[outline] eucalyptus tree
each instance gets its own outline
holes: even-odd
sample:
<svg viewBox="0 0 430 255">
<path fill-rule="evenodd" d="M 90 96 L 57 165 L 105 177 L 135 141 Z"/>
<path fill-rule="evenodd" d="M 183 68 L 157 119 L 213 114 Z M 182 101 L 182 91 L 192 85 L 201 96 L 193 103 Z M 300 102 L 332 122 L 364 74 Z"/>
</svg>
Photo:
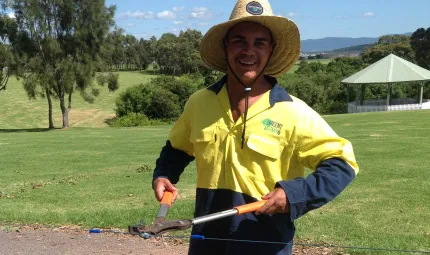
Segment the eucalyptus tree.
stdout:
<svg viewBox="0 0 430 255">
<path fill-rule="evenodd" d="M 116 6 L 105 7 L 105 0 L 11 0 L 11 7 L 14 12 L 20 38 L 10 42 L 15 50 L 21 53 L 22 58 L 20 60 L 25 70 L 23 74 L 24 86 L 29 97 L 47 96 L 49 111 L 49 128 L 53 128 L 52 113 L 52 97 L 59 100 L 62 116 L 62 128 L 69 128 L 69 113 L 72 107 L 72 96 L 76 91 L 89 103 L 93 102 L 99 90 L 93 86 L 93 79 L 100 64 L 100 56 L 109 30 L 114 24 L 113 18 Z M 22 43 L 23 39 L 28 41 L 25 47 Z"/>
<path fill-rule="evenodd" d="M 417 64 L 424 68 L 429 69 L 430 69 L 430 27 L 426 28 L 428 29 L 422 28 L 417 29 L 412 35 L 411 38 L 411 46 L 414 51 L 416 56 L 416 60 Z"/>
<path fill-rule="evenodd" d="M 16 70 L 16 64 L 14 55 L 9 43 L 11 37 L 13 39 L 16 34 L 16 24 L 13 18 L 9 16 L 6 12 L 7 4 L 9 4 L 5 1 L 1 1 L 0 8 L 0 91 L 5 90 L 7 86 L 10 77 Z"/>
<path fill-rule="evenodd" d="M 378 43 L 377 43 L 371 47 L 367 48 L 362 55 L 362 58 L 364 62 L 371 64 L 387 56 L 392 53 L 396 55 L 409 61 L 414 62 L 415 60 L 415 54 L 411 47 L 410 42 L 410 37 L 406 35 L 387 35 L 379 38 Z"/>
</svg>

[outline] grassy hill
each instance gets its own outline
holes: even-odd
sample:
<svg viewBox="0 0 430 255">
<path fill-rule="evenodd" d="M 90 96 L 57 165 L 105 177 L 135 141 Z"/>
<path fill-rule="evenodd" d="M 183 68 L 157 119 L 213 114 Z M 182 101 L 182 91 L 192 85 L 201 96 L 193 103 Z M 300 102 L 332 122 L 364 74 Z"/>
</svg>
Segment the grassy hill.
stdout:
<svg viewBox="0 0 430 255">
<path fill-rule="evenodd" d="M 68 130 L 58 130 L 33 132 L 0 130 L 0 156 L 1 160 L 0 183 L 0 225 L 15 223 L 37 223 L 55 226 L 73 224 L 85 228 L 98 227 L 105 228 L 114 227 L 123 229 L 141 219 L 150 222 L 154 219 L 158 206 L 153 197 L 150 185 L 153 167 L 167 136 L 170 126 L 138 128 L 72 128 Z M 420 111 L 367 113 L 324 116 L 338 134 L 350 140 L 353 144 L 360 170 L 359 174 L 352 184 L 334 201 L 296 221 L 298 242 L 307 241 L 337 245 L 416 250 L 430 250 L 430 180 L 428 174 L 430 148 L 428 144 L 428 127 L 430 123 L 430 110 Z M 194 193 L 196 172 L 193 162 L 185 171 L 178 186 L 180 193 L 178 200 L 169 211 L 168 219 L 186 219 L 192 217 L 195 197 Z M 362 252 L 351 250 L 349 254 L 394 254 L 398 253 L 366 251 Z"/>
<path fill-rule="evenodd" d="M 111 93 L 104 91 L 93 105 L 83 102 L 76 94 L 71 117 L 72 128 L 68 130 L 56 130 L 36 129 L 46 127 L 46 102 L 42 99 L 29 102 L 20 84 L 13 80 L 6 92 L 0 95 L 0 225 L 37 223 L 55 226 L 73 224 L 85 228 L 98 227 L 105 228 L 114 227 L 123 229 L 141 219 L 150 222 L 155 218 L 158 207 L 151 190 L 152 171 L 159 153 L 167 138 L 170 126 L 131 128 L 105 128 L 104 119 L 113 115 L 114 99 L 119 92 Z M 327 243 L 335 245 L 412 250 L 430 250 L 430 181 L 428 174 L 430 163 L 429 129 L 430 123 L 430 110 L 420 111 L 385 112 L 323 116 L 338 134 L 350 140 L 353 144 L 360 170 L 359 175 L 347 189 L 331 203 L 303 217 L 296 221 L 298 242 Z M 196 169 L 194 161 L 185 171 L 178 186 L 180 193 L 178 200 L 169 211 L 168 219 L 190 219 L 194 210 Z M 132 85 L 148 80 L 151 76 L 135 73 L 120 73 L 121 91 Z M 399 254 L 394 252 L 359 250 L 351 249 L 348 254 Z M 60 117 L 56 108 L 56 125 L 60 126 Z"/>
<path fill-rule="evenodd" d="M 6 91 L 0 92 L 0 129 L 22 128 L 44 128 L 48 127 L 48 107 L 47 100 L 39 97 L 35 100 L 29 100 L 23 87 L 21 82 L 12 77 L 9 83 Z M 115 92 L 109 92 L 107 88 L 100 88 L 100 94 L 96 99 L 95 103 L 89 104 L 83 100 L 78 93 L 74 94 L 72 100 L 72 109 L 69 114 L 70 127 L 108 127 L 104 120 L 112 118 L 115 114 L 114 110 L 115 104 L 115 100 L 120 92 L 131 86 L 150 80 L 153 76 L 136 72 L 120 72 L 119 79 L 120 89 Z M 54 124 L 57 128 L 62 126 L 61 113 L 58 100 L 53 100 L 53 108 Z"/>
</svg>

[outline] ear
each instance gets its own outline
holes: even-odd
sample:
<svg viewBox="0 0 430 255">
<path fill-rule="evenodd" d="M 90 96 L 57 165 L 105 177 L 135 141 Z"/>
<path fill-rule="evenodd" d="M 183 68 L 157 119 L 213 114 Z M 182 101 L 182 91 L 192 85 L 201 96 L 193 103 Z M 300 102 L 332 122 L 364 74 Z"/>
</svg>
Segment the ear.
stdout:
<svg viewBox="0 0 430 255">
<path fill-rule="evenodd" d="M 228 44 L 227 38 L 223 38 L 223 44 L 224 48 L 226 48 Z"/>
</svg>

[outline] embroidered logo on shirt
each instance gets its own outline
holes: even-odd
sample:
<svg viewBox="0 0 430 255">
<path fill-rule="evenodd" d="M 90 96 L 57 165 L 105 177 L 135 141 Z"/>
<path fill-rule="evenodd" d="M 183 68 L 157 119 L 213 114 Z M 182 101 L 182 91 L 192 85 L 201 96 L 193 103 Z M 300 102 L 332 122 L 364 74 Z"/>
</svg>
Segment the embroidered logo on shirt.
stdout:
<svg viewBox="0 0 430 255">
<path fill-rule="evenodd" d="M 268 118 L 264 120 L 263 119 L 262 123 L 264 126 L 264 130 L 280 135 L 280 131 L 283 126 L 283 124 L 276 122 Z"/>
</svg>

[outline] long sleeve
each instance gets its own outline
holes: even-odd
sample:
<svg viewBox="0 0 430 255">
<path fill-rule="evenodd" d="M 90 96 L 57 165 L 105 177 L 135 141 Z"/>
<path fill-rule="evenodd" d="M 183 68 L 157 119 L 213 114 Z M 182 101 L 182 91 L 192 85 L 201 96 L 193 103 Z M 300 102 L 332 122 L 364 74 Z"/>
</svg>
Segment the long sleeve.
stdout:
<svg viewBox="0 0 430 255">
<path fill-rule="evenodd" d="M 295 220 L 310 211 L 324 205 L 339 195 L 354 178 L 358 172 L 358 168 L 351 143 L 347 140 L 338 136 L 320 115 L 308 108 L 301 117 L 297 125 L 297 130 L 299 137 L 295 151 L 296 158 L 300 165 L 315 171 L 306 178 L 299 177 L 293 180 L 279 181 L 276 186 L 283 188 L 289 201 L 291 220 Z"/>
<path fill-rule="evenodd" d="M 293 180 L 285 181 L 281 181 L 277 183 L 277 187 L 281 187 L 286 193 L 288 198 L 290 209 L 291 221 L 292 221 L 302 216 L 308 212 L 324 205 L 336 197 L 340 192 L 344 190 L 349 183 L 355 178 L 355 170 L 347 163 L 343 159 L 335 158 L 331 158 L 320 163 L 315 171 L 306 178 L 299 177 Z"/>
<path fill-rule="evenodd" d="M 170 142 L 171 141 L 167 141 L 161 152 L 159 157 L 156 162 L 156 166 L 153 175 L 153 182 L 157 178 L 161 177 L 165 177 L 169 179 L 175 185 L 179 180 L 180 175 L 181 175 L 190 162 L 194 160 L 194 156 L 189 155 L 183 151 L 173 148 Z"/>
<path fill-rule="evenodd" d="M 162 149 L 159 157 L 156 162 L 156 166 L 153 175 L 153 181 L 157 178 L 162 177 L 166 177 L 174 184 L 178 182 L 181 175 L 190 162 L 194 160 L 193 151 L 193 144 L 189 141 L 190 133 L 190 128 L 189 119 L 190 111 L 189 102 L 187 102 L 185 106 L 184 111 L 174 125 L 170 131 L 168 140 Z"/>
</svg>

